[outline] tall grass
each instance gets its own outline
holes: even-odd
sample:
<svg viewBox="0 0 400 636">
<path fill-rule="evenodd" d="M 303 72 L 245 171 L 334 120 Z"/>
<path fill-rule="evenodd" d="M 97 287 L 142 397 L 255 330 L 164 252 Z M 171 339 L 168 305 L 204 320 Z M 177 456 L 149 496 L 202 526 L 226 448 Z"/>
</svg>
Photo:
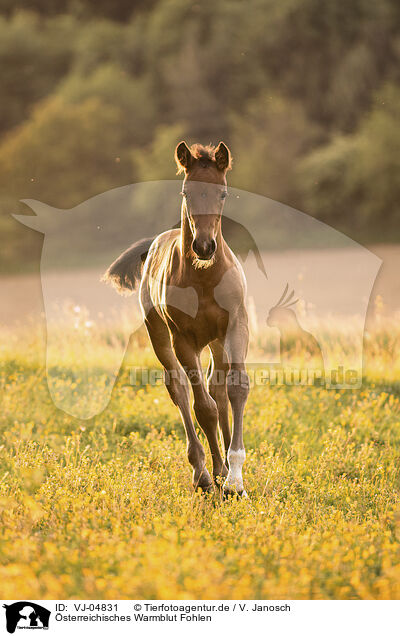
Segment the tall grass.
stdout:
<svg viewBox="0 0 400 636">
<path fill-rule="evenodd" d="M 359 390 L 326 390 L 320 387 L 255 386 L 250 393 L 244 424 L 247 457 L 244 473 L 249 499 L 222 501 L 219 491 L 206 496 L 193 492 L 180 417 L 163 386 L 132 386 L 129 379 L 130 364 L 157 365 L 143 330 L 133 335 L 108 408 L 90 420 L 75 419 L 55 407 L 48 390 L 44 362 L 44 332 L 35 325 L 0 331 L 1 442 L 0 449 L 0 597 L 5 598 L 320 598 L 400 598 L 400 538 L 399 461 L 400 439 L 399 392 L 400 383 L 399 348 L 400 327 L 395 319 L 371 323 L 365 338 L 363 387 Z M 116 324 L 108 329 L 95 328 L 90 340 L 97 369 L 123 341 L 125 331 Z M 338 343 L 351 342 L 351 332 L 336 324 Z M 253 354 L 268 346 L 260 332 L 253 337 Z M 68 382 L 68 358 L 64 356 L 60 368 L 62 382 Z"/>
</svg>

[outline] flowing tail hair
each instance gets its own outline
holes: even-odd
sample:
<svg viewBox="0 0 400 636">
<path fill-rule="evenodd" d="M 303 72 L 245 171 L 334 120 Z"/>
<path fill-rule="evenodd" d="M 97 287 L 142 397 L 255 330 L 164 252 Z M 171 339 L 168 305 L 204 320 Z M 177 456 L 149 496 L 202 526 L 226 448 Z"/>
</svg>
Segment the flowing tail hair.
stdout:
<svg viewBox="0 0 400 636">
<path fill-rule="evenodd" d="M 112 263 L 103 276 L 101 280 L 112 285 L 119 294 L 128 295 L 132 293 L 138 288 L 142 274 L 143 266 L 145 262 L 151 245 L 155 237 L 150 238 L 145 238 L 138 241 L 133 244 L 126 250 Z"/>
</svg>

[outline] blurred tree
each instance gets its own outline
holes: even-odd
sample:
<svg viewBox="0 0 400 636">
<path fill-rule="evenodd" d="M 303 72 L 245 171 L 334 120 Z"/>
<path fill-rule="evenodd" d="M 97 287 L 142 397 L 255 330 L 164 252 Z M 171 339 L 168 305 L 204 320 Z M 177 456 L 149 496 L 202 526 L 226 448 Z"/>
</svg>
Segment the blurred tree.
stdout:
<svg viewBox="0 0 400 636">
<path fill-rule="evenodd" d="M 199 48 L 198 35 L 186 33 L 185 42 L 179 54 L 166 67 L 166 76 L 168 77 L 167 94 L 170 112 L 173 116 L 172 121 L 182 121 L 193 138 L 200 139 L 207 143 L 218 140 L 221 136 L 226 137 L 228 131 L 227 126 L 227 114 L 218 98 L 218 94 L 212 90 L 208 83 L 208 70 L 209 66 L 205 59 L 207 53 L 199 55 Z"/>
<path fill-rule="evenodd" d="M 329 145 L 316 150 L 303 160 L 299 167 L 298 176 L 303 192 L 307 211 L 342 228 L 351 225 L 359 230 L 365 238 L 368 234 L 382 237 L 399 236 L 398 230 L 400 215 L 398 202 L 400 198 L 400 130 L 398 124 L 400 117 L 400 87 L 388 84 L 377 95 L 373 107 L 364 120 L 356 133 L 344 138 L 336 137 Z"/>
<path fill-rule="evenodd" d="M 59 80 L 68 70 L 71 61 L 74 37 L 75 22 L 68 18 L 57 19 L 44 26 L 33 14 L 18 14 L 9 22 L 0 16 L 0 93 L 2 97 L 0 104 L 0 133 L 19 123 L 29 114 L 29 110 L 33 104 L 53 90 Z"/>
<path fill-rule="evenodd" d="M 156 96 L 153 95 L 149 76 L 133 77 L 120 67 L 109 64 L 98 66 L 91 75 L 71 74 L 60 87 L 58 92 L 66 102 L 80 103 L 92 97 L 98 98 L 101 103 L 109 105 L 118 110 L 119 114 L 118 127 L 123 130 L 124 140 L 124 148 L 128 151 L 131 146 L 138 147 L 149 143 L 153 135 L 153 130 L 158 118 Z"/>
<path fill-rule="evenodd" d="M 228 139 L 229 133 L 228 115 L 231 110 L 240 111 L 251 97 L 257 95 L 265 80 L 265 70 L 259 62 L 255 40 L 265 37 L 260 28 L 266 11 L 258 0 L 250 0 L 246 7 L 241 0 L 206 0 L 190 3 L 185 0 L 160 0 L 149 20 L 147 42 L 148 62 L 157 77 L 164 112 L 169 122 L 183 121 L 192 134 L 206 143 L 219 140 L 222 136 Z"/>
<path fill-rule="evenodd" d="M 358 144 L 358 151 L 356 159 L 351 171 L 351 177 L 360 195 L 357 207 L 361 223 L 377 227 L 381 224 L 394 228 L 399 227 L 400 215 L 399 203 L 400 199 L 400 129 L 399 125 L 400 117 L 400 87 L 392 85 L 387 85 L 377 94 L 370 114 L 364 119 L 356 137 Z"/>
<path fill-rule="evenodd" d="M 339 63 L 333 76 L 327 99 L 328 107 L 335 116 L 336 124 L 341 131 L 347 132 L 353 129 L 361 112 L 365 111 L 370 103 L 371 94 L 376 86 L 379 85 L 379 72 L 376 58 L 372 49 L 367 47 L 365 43 L 360 43 L 351 48 Z"/>
<path fill-rule="evenodd" d="M 69 12 L 83 16 L 104 17 L 112 20 L 123 21 L 127 20 L 134 13 L 145 10 L 150 10 L 158 0 L 114 0 L 114 2 L 109 2 L 109 0 L 0 0 L 0 11 L 5 14 L 8 15 L 17 10 L 30 10 L 46 16 Z"/>
<path fill-rule="evenodd" d="M 351 0 L 347 2 L 332 2 L 328 0 L 283 0 L 279 3 L 269 0 L 259 0 L 265 10 L 266 20 L 263 24 L 264 34 L 263 40 L 257 38 L 258 55 L 268 67 L 271 78 L 283 94 L 301 101 L 309 117 L 329 128 L 355 123 L 355 111 L 347 116 L 343 115 L 342 99 L 345 107 L 349 92 L 355 92 L 351 99 L 359 108 L 368 109 L 370 93 L 379 88 L 382 81 L 396 63 L 395 42 L 400 25 L 400 13 L 397 0 L 384 0 L 374 3 L 369 0 Z M 368 77 L 369 97 L 363 88 Z M 354 87 L 348 86 L 347 81 L 357 83 Z M 335 80 L 338 73 L 344 79 Z M 332 95 L 331 86 L 337 82 Z"/>
<path fill-rule="evenodd" d="M 107 64 L 113 64 L 130 73 L 139 74 L 145 70 L 145 25 L 143 16 L 139 16 L 136 20 L 127 24 L 114 23 L 106 20 L 90 21 L 82 25 L 77 35 L 74 51 L 74 64 L 73 71 L 82 74 L 88 74 L 93 72 L 100 66 Z"/>
<path fill-rule="evenodd" d="M 133 167 L 133 172 L 136 181 L 172 179 L 176 176 L 176 164 L 174 158 L 174 151 L 177 144 L 185 135 L 184 126 L 180 124 L 176 124 L 173 126 L 161 126 L 157 128 L 154 134 L 153 140 L 149 146 L 132 151 L 131 156 Z"/>
<path fill-rule="evenodd" d="M 301 191 L 297 186 L 295 178 L 297 162 L 321 137 L 321 132 L 318 127 L 307 120 L 301 105 L 270 93 L 266 93 L 259 98 L 251 101 L 244 115 L 232 115 L 232 146 L 233 156 L 239 159 L 234 165 L 231 181 L 236 187 L 263 194 L 269 197 L 289 204 L 295 207 L 301 207 Z"/>
<path fill-rule="evenodd" d="M 79 104 L 70 104 L 57 95 L 38 105 L 28 121 L 5 139 L 0 147 L 0 190 L 19 198 L 35 198 L 62 208 L 72 206 L 98 193 L 131 181 L 131 166 L 126 155 L 125 132 L 120 120 L 120 111 L 116 107 L 103 103 L 99 99 L 91 98 Z"/>
<path fill-rule="evenodd" d="M 322 219 L 343 230 L 347 220 L 355 227 L 355 210 L 352 205 L 352 201 L 356 196 L 356 186 L 351 177 L 349 171 L 357 160 L 358 151 L 357 140 L 352 136 L 345 137 L 341 136 L 336 136 L 331 143 L 315 150 L 301 161 L 297 167 L 297 181 L 304 203 L 304 211 Z"/>
</svg>

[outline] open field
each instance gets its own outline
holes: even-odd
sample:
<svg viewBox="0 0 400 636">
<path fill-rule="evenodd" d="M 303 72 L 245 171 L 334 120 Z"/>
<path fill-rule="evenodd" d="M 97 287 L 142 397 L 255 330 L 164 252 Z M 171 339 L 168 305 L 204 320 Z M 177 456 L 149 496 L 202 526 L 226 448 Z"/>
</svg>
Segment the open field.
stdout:
<svg viewBox="0 0 400 636">
<path fill-rule="evenodd" d="M 117 295 L 112 288 L 98 283 L 108 265 L 117 254 L 114 254 L 104 260 L 104 266 L 85 269 L 75 269 L 55 271 L 45 271 L 47 292 L 50 298 L 72 299 L 77 305 L 85 305 L 89 310 L 92 317 L 101 312 L 117 313 L 125 310 L 129 304 L 129 299 Z M 0 304 L 0 325 L 10 325 L 23 322 L 29 317 L 39 319 L 43 311 L 43 301 L 40 274 L 0 275 L 0 298 L 4 299 Z M 338 275 L 330 279 L 326 289 L 319 289 L 319 298 L 322 312 L 330 308 L 329 301 L 332 294 L 339 296 L 338 289 L 344 268 L 349 266 L 349 261 L 342 262 L 340 258 L 340 250 L 331 249 L 321 250 L 308 249 L 303 251 L 291 250 L 264 252 L 262 256 L 267 272 L 282 269 L 289 273 L 296 269 L 296 263 L 300 261 L 311 270 L 316 267 L 331 271 L 336 271 Z M 377 296 L 383 297 L 386 312 L 391 314 L 400 308 L 400 281 L 398 274 L 400 267 L 400 245 L 372 245 L 367 248 L 382 260 L 382 265 L 377 275 L 371 298 L 372 307 Z M 257 269 L 255 263 L 246 275 L 264 286 L 256 287 L 252 290 L 258 296 L 263 296 L 266 292 L 271 295 L 271 290 L 265 288 L 265 280 L 256 276 Z M 337 308 L 340 313 L 352 315 L 354 307 L 345 306 Z M 353 260 L 357 260 L 358 252 L 354 251 Z M 276 300 L 275 296 L 271 296 L 271 304 Z"/>
<path fill-rule="evenodd" d="M 1 382 L 0 583 L 1 598 L 161 598 L 245 598 L 400 598 L 400 501 L 399 496 L 400 402 L 399 326 L 396 320 L 387 320 L 370 329 L 365 344 L 364 387 L 356 391 L 338 391 L 312 387 L 254 387 L 250 395 L 244 423 L 247 458 L 244 472 L 249 501 L 222 501 L 219 493 L 205 497 L 191 490 L 191 472 L 186 459 L 184 436 L 179 416 L 164 387 L 132 387 L 129 382 L 130 351 L 134 345 L 140 346 L 143 365 L 154 365 L 153 355 L 142 330 L 134 336 L 107 410 L 91 420 L 77 420 L 56 409 L 49 395 L 43 364 L 42 330 L 34 326 L 10 330 L 3 328 L 0 335 Z M 93 356 L 98 360 L 106 359 L 112 343 L 99 332 Z"/>
</svg>

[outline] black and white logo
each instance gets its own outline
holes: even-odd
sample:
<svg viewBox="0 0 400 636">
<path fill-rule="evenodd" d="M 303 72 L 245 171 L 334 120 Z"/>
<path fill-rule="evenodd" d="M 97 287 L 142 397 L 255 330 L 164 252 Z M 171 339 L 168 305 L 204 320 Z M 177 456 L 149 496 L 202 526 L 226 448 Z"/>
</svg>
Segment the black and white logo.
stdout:
<svg viewBox="0 0 400 636">
<path fill-rule="evenodd" d="M 9 605 L 5 604 L 3 606 L 6 612 L 6 627 L 8 632 L 12 634 L 14 633 L 16 629 L 48 629 L 49 619 L 51 612 L 47 609 L 31 601 L 19 601 Z"/>
</svg>

